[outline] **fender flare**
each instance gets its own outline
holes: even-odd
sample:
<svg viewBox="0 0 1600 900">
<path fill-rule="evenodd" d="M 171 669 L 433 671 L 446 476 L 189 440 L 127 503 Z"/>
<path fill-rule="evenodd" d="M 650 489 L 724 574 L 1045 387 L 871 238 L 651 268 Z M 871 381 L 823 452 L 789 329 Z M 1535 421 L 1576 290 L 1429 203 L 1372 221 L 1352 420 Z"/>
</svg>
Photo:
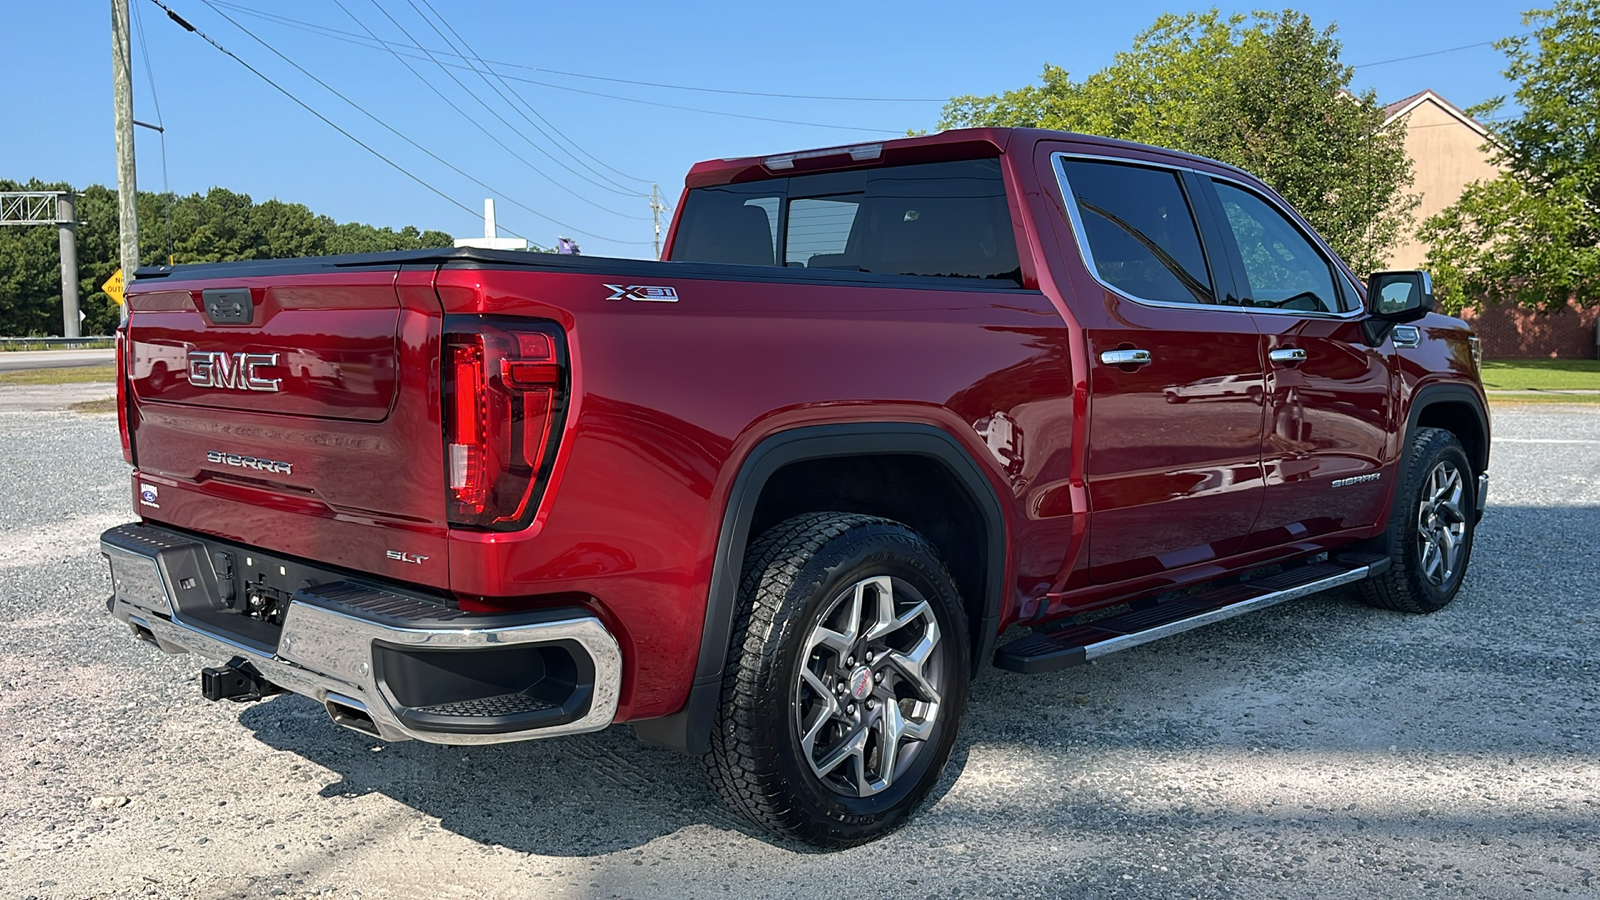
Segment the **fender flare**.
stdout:
<svg viewBox="0 0 1600 900">
<path fill-rule="evenodd" d="M 988 549 L 982 617 L 976 624 L 973 669 L 991 654 L 997 638 L 1006 566 L 1006 531 L 1003 511 L 994 488 L 963 445 L 947 432 L 933 425 L 910 423 L 851 423 L 799 427 L 764 438 L 742 461 L 725 506 L 714 559 L 695 674 L 684 709 L 669 716 L 632 723 L 640 740 L 695 755 L 707 752 L 722 687 L 725 666 L 738 599 L 738 586 L 751 523 L 763 488 L 777 471 L 795 462 L 852 456 L 913 455 L 936 459 L 964 486 L 985 520 Z"/>
<path fill-rule="evenodd" d="M 1407 472 L 1412 437 L 1415 432 L 1422 414 L 1427 408 L 1445 403 L 1466 405 L 1471 411 L 1482 438 L 1482 445 L 1475 454 L 1473 448 L 1464 446 L 1470 462 L 1478 474 L 1486 473 L 1491 449 L 1490 423 L 1483 399 L 1472 387 L 1457 383 L 1435 383 L 1422 385 L 1412 395 L 1407 415 L 1398 462 L 1397 472 Z M 1393 555 L 1395 535 L 1386 531 L 1380 538 L 1383 552 Z M 1481 521 L 1484 510 L 1480 507 L 1475 511 L 1476 518 Z M 1398 475 L 1392 491 L 1398 492 L 1401 486 Z"/>
<path fill-rule="evenodd" d="M 1482 398 L 1473 388 L 1463 384 L 1436 383 L 1419 387 L 1412 397 L 1408 411 L 1405 433 L 1408 441 L 1403 445 L 1402 462 L 1409 449 L 1409 436 L 1414 433 L 1422 413 L 1429 407 L 1445 403 L 1461 403 L 1472 411 L 1482 438 L 1481 451 L 1469 460 L 1480 473 L 1487 471 L 1490 452 L 1490 423 Z M 1468 448 L 1470 458 L 1472 448 Z"/>
</svg>

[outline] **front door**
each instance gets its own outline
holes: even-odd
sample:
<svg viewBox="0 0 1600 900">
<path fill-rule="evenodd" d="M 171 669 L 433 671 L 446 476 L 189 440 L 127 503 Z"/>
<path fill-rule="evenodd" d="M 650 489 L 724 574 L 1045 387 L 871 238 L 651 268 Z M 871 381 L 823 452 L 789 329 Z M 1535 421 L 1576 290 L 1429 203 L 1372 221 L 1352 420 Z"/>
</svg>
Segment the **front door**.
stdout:
<svg viewBox="0 0 1600 900">
<path fill-rule="evenodd" d="M 1215 197 L 1236 245 L 1235 268 L 1243 273 L 1241 288 L 1261 335 L 1261 353 L 1266 362 L 1267 423 L 1262 451 L 1267 494 L 1261 513 L 1244 549 L 1283 545 L 1344 530 L 1374 525 L 1386 515 L 1388 487 L 1380 481 L 1395 408 L 1390 355 L 1365 343 L 1359 297 L 1328 254 L 1315 244 L 1293 219 L 1265 196 L 1228 181 L 1215 180 Z"/>
</svg>

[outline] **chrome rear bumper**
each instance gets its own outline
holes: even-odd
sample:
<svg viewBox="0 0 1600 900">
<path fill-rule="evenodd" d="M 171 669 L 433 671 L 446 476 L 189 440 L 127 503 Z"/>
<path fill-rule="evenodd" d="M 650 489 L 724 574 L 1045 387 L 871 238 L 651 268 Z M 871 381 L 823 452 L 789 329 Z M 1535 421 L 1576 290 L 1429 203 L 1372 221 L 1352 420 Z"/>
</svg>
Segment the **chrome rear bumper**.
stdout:
<svg viewBox="0 0 1600 900">
<path fill-rule="evenodd" d="M 617 643 L 598 619 L 579 608 L 511 616 L 473 615 L 366 584 L 340 581 L 295 591 L 274 644 L 260 630 L 232 631 L 226 623 L 243 619 L 218 598 L 207 547 L 178 533 L 135 523 L 103 533 L 100 545 L 111 566 L 113 594 L 109 604 L 112 615 L 169 653 L 191 652 L 220 661 L 248 662 L 268 682 L 323 703 L 336 723 L 388 740 L 414 739 L 445 744 L 499 743 L 605 729 L 616 715 L 621 680 L 621 654 Z M 475 673 L 489 672 L 497 679 L 540 681 L 553 665 L 557 696 L 531 689 L 477 697 L 470 694 Z M 459 671 L 474 650 L 479 664 L 468 662 L 465 682 Z M 469 692 L 459 698 L 444 696 L 452 690 Z"/>
</svg>

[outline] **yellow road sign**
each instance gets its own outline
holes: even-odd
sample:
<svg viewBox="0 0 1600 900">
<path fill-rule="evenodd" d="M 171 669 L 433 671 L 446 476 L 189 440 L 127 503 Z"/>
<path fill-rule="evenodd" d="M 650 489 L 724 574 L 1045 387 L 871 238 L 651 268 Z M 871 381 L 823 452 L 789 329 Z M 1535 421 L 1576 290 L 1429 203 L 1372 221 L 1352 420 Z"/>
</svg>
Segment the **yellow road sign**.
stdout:
<svg viewBox="0 0 1600 900">
<path fill-rule="evenodd" d="M 119 268 L 101 285 L 101 289 L 110 296 L 119 305 L 124 303 L 124 282 L 122 270 Z"/>
</svg>

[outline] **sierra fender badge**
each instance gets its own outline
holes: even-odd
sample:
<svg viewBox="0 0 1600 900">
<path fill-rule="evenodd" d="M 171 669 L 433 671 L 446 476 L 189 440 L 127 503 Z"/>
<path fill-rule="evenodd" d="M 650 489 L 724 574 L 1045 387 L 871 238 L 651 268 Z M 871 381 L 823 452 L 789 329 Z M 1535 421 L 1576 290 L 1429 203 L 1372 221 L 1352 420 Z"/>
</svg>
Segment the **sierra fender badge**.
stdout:
<svg viewBox="0 0 1600 900">
<path fill-rule="evenodd" d="M 279 366 L 279 353 L 225 353 L 217 351 L 190 350 L 187 357 L 187 381 L 195 387 L 264 392 L 277 392 L 281 390 L 282 378 L 267 378 L 260 374 L 259 369 Z"/>
<path fill-rule="evenodd" d="M 429 558 L 427 555 L 418 555 L 396 550 L 386 550 L 386 557 L 391 560 L 414 564 L 420 564 Z"/>
<path fill-rule="evenodd" d="M 1381 473 L 1370 473 L 1333 480 L 1330 487 L 1337 488 L 1375 481 L 1381 479 Z"/>
<path fill-rule="evenodd" d="M 628 300 L 648 302 L 677 302 L 679 298 L 675 288 L 666 286 L 652 286 L 604 284 L 603 286 L 614 292 L 606 300 Z"/>
</svg>

